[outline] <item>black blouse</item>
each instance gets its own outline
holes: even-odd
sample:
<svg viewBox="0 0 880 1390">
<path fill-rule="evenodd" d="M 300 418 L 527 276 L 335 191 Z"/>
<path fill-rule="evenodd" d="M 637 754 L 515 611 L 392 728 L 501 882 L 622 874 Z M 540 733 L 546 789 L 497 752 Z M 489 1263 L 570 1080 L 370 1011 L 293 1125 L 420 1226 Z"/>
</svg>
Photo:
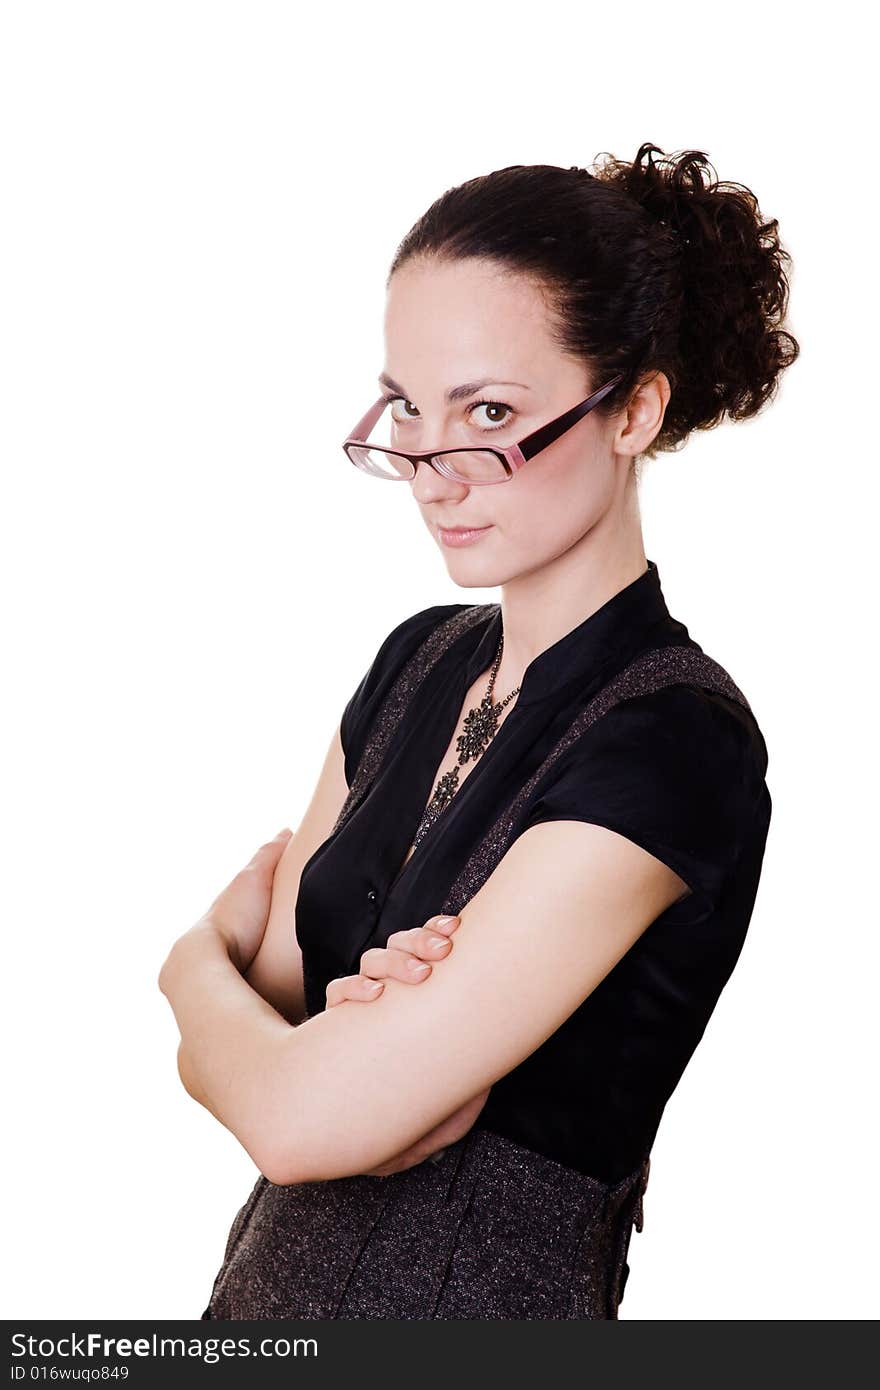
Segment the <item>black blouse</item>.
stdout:
<svg viewBox="0 0 880 1390">
<path fill-rule="evenodd" d="M 519 814 L 514 838 L 532 824 L 559 818 L 603 825 L 627 837 L 670 866 L 693 891 L 660 915 L 557 1031 L 493 1087 L 475 1127 L 491 1130 L 602 1181 L 614 1182 L 634 1170 L 650 1151 L 663 1110 L 698 1043 L 742 948 L 755 901 L 771 814 L 766 745 L 753 713 L 731 697 L 685 682 L 622 701 L 579 736 L 539 779 Z M 656 564 L 650 561 L 645 572 L 529 663 L 512 709 L 448 806 L 403 867 L 471 683 L 491 667 L 501 632 L 501 606 L 492 603 L 444 652 L 412 695 L 366 795 L 304 865 L 295 912 L 309 1016 L 323 1010 L 328 980 L 358 971 L 361 952 L 441 911 L 448 887 L 489 825 L 528 780 L 581 708 L 632 659 L 650 648 L 673 645 L 703 650 L 666 608 Z M 433 605 L 405 619 L 387 636 L 344 709 L 340 728 L 350 786 L 373 721 L 402 666 L 438 624 L 473 604 Z"/>
</svg>

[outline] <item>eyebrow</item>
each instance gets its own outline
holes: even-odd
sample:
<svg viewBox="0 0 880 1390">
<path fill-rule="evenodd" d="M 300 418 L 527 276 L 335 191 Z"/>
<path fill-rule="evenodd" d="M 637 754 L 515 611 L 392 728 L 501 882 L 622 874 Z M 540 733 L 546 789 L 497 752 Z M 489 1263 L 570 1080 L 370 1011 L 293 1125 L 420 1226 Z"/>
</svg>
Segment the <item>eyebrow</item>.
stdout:
<svg viewBox="0 0 880 1390">
<path fill-rule="evenodd" d="M 523 383 L 486 378 L 447 389 L 445 396 L 447 402 L 452 403 L 468 398 L 487 386 L 492 385 L 506 385 L 521 386 L 527 390 L 532 388 Z M 404 387 L 382 371 L 378 376 L 379 383 L 400 394 L 404 399 L 410 400 Z"/>
</svg>

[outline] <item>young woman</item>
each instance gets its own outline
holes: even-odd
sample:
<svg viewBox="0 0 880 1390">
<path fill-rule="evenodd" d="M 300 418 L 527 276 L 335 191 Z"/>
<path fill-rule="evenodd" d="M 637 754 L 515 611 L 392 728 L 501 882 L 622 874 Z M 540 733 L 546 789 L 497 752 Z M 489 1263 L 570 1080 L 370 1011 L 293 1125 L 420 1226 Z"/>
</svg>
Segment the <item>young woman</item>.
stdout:
<svg viewBox="0 0 880 1390">
<path fill-rule="evenodd" d="M 756 414 L 799 349 L 785 329 L 787 254 L 746 187 L 714 181 L 701 151 L 655 161 L 656 145 L 643 145 L 632 162 L 607 159 L 597 172 L 548 166 L 508 167 L 447 191 L 398 247 L 388 278 L 382 394 L 344 444 L 350 460 L 377 481 L 405 481 L 456 586 L 499 589 L 497 604 L 442 603 L 407 617 L 387 636 L 343 711 L 311 803 L 296 833 L 266 845 L 171 950 L 159 978 L 180 1026 L 179 1070 L 186 1089 L 238 1137 L 262 1172 L 233 1225 L 204 1318 L 617 1318 L 632 1226 L 640 1230 L 651 1146 L 662 1114 L 739 956 L 755 900 L 771 812 L 765 740 L 743 693 L 666 609 L 657 565 L 645 556 L 638 502 L 639 461 L 679 447 L 693 431 Z"/>
</svg>

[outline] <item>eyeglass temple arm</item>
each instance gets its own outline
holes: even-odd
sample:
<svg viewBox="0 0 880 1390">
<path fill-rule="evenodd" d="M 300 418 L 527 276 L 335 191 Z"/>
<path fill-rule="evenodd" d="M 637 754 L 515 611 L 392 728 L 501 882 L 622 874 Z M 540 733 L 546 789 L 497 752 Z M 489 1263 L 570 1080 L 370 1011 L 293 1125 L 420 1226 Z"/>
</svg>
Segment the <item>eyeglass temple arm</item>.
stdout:
<svg viewBox="0 0 880 1390">
<path fill-rule="evenodd" d="M 625 374 L 620 372 L 584 401 L 571 409 L 555 421 L 538 429 L 519 442 L 518 448 L 524 461 L 546 448 L 584 416 L 622 380 Z"/>
<path fill-rule="evenodd" d="M 515 467 L 548 446 L 586 414 L 623 379 L 624 373 L 619 373 L 583 402 L 573 408 L 551 424 L 541 427 L 507 451 L 515 456 L 508 460 Z M 371 431 L 389 402 L 381 395 L 354 428 L 344 443 L 356 442 L 366 442 Z"/>
<path fill-rule="evenodd" d="M 355 442 L 366 442 L 372 429 L 386 407 L 388 402 L 384 396 L 380 397 L 354 428 L 344 443 Z"/>
</svg>

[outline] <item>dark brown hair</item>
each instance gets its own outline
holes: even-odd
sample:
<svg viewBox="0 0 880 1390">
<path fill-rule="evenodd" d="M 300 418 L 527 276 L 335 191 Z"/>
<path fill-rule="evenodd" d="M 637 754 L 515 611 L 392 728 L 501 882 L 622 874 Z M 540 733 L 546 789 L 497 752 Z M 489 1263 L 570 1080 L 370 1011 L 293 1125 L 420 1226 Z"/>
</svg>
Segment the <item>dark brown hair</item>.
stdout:
<svg viewBox="0 0 880 1390">
<path fill-rule="evenodd" d="M 718 180 L 703 151 L 689 150 L 668 158 L 656 145 L 642 144 L 632 164 L 604 154 L 589 170 L 548 165 L 511 166 L 474 178 L 441 194 L 398 246 L 387 278 L 414 256 L 447 261 L 481 256 L 531 278 L 547 299 L 559 348 L 583 360 L 589 372 L 585 395 L 622 370 L 626 378 L 595 409 L 605 416 L 615 413 L 639 382 L 659 370 L 667 375 L 672 391 L 661 428 L 643 457 L 680 448 L 692 430 L 714 428 L 726 415 L 735 421 L 755 415 L 775 393 L 780 375 L 800 354 L 796 339 L 781 327 L 790 293 L 785 267 L 792 259 L 779 243 L 776 219 L 763 220 L 754 193 L 741 185 Z"/>
</svg>

